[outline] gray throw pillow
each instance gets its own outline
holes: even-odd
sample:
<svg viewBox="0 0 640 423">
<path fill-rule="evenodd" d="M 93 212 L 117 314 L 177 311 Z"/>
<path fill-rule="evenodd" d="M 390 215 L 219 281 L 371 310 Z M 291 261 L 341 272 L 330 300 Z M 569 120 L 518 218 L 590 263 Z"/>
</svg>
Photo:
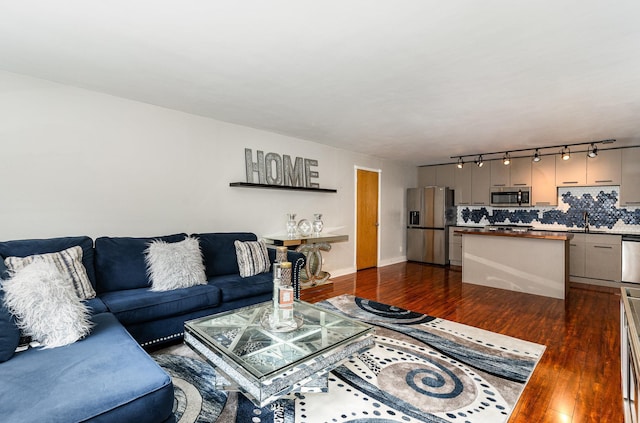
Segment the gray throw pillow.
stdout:
<svg viewBox="0 0 640 423">
<path fill-rule="evenodd" d="M 240 275 L 242 278 L 256 275 L 260 273 L 268 272 L 271 265 L 266 245 L 263 241 L 246 241 L 244 242 L 236 240 L 234 243 L 236 250 L 237 259 Z"/>
<path fill-rule="evenodd" d="M 43 260 L 55 266 L 65 279 L 69 280 L 81 300 L 96 298 L 96 293 L 88 277 L 86 269 L 82 263 L 83 251 L 80 246 L 74 246 L 59 252 L 43 254 L 33 255 L 25 257 L 7 257 L 5 260 L 5 265 L 10 272 L 16 272 L 28 265 L 39 259 Z"/>
<path fill-rule="evenodd" d="M 147 272 L 151 282 L 151 291 L 164 291 L 206 284 L 207 282 L 204 263 L 198 239 L 187 236 L 183 241 L 170 243 L 160 240 L 156 240 L 150 243 L 145 253 L 145 259 L 147 266 Z"/>
<path fill-rule="evenodd" d="M 70 281 L 61 274 L 53 264 L 42 259 L 38 259 L 13 273 L 11 278 L 3 282 L 3 288 L 5 296 L 5 304 L 12 314 L 16 316 L 18 326 L 22 331 L 24 335 L 30 336 L 46 348 L 52 348 L 70 344 L 84 337 L 90 333 L 91 328 L 90 313 L 78 297 Z"/>
</svg>

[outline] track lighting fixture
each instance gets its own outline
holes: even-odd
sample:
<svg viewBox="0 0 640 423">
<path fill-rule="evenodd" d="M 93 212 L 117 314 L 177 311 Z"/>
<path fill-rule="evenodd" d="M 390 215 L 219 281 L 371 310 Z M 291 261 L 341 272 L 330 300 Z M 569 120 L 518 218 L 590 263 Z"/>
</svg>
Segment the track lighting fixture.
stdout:
<svg viewBox="0 0 640 423">
<path fill-rule="evenodd" d="M 598 154 L 597 144 L 611 144 L 617 141 L 614 139 L 604 139 L 606 140 L 593 141 L 578 143 L 566 144 L 529 148 L 517 149 L 513 149 L 506 151 L 499 151 L 475 154 L 467 154 L 456 156 L 451 156 L 451 159 L 457 159 L 457 168 L 462 169 L 464 165 L 464 158 L 469 158 L 479 167 L 483 167 L 486 156 L 494 156 L 485 160 L 493 161 L 502 160 L 503 165 L 511 165 L 511 154 L 516 153 L 515 158 L 531 157 L 533 162 L 538 162 L 542 160 L 542 156 L 546 155 L 553 156 L 559 153 L 563 160 L 569 160 L 571 154 L 570 147 L 582 146 L 583 149 L 578 149 L 573 152 L 578 153 L 586 152 L 589 158 L 595 158 Z M 540 151 L 546 149 L 555 149 L 554 153 L 548 153 L 544 154 Z M 517 153 L 529 152 L 529 155 L 520 155 Z M 531 150 L 534 152 L 533 156 L 530 155 Z M 558 153 L 557 148 L 562 148 Z M 585 151 L 584 147 L 588 147 Z"/>
<path fill-rule="evenodd" d="M 510 152 L 506 152 L 504 156 L 503 157 L 503 164 L 505 165 L 509 165 L 511 161 L 511 159 L 509 153 Z"/>
<path fill-rule="evenodd" d="M 541 159 L 541 157 L 539 153 L 539 149 L 535 149 L 535 152 L 532 161 L 535 162 L 539 162 Z"/>
</svg>

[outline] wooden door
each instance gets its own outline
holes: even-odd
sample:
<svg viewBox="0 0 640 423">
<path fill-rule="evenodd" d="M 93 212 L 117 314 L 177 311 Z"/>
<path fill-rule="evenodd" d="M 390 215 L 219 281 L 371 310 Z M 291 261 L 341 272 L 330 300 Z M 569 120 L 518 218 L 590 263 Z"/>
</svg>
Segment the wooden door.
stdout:
<svg viewBox="0 0 640 423">
<path fill-rule="evenodd" d="M 357 169 L 357 219 L 356 242 L 356 268 L 359 270 L 373 267 L 377 267 L 378 233 L 378 196 L 379 176 L 378 172 L 369 171 Z"/>
</svg>

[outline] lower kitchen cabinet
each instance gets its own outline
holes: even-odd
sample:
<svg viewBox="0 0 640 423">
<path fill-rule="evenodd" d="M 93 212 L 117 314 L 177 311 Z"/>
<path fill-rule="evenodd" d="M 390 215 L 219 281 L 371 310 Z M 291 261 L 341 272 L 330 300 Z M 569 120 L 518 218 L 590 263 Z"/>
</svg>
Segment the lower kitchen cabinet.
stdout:
<svg viewBox="0 0 640 423">
<path fill-rule="evenodd" d="M 449 227 L 449 261 L 451 265 L 460 266 L 462 265 L 462 234 L 457 234 L 453 232 L 459 227 Z"/>
<path fill-rule="evenodd" d="M 586 277 L 621 282 L 621 236 L 617 235 L 592 235 L 587 237 L 585 249 L 586 253 L 585 272 Z"/>
<path fill-rule="evenodd" d="M 582 234 L 574 234 L 574 238 L 570 240 L 570 276 L 585 277 L 586 245 L 586 235 Z"/>
<path fill-rule="evenodd" d="M 621 282 L 621 235 L 591 234 L 574 234 L 574 238 L 570 242 L 570 275 L 590 279 L 594 279 Z"/>
</svg>

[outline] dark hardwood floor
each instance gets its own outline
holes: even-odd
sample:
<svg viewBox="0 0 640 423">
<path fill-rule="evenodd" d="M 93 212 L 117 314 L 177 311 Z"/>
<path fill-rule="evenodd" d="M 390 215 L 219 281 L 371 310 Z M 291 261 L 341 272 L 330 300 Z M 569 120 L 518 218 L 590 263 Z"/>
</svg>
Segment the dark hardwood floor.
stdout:
<svg viewBox="0 0 640 423">
<path fill-rule="evenodd" d="M 620 290 L 572 283 L 567 301 L 462 283 L 460 268 L 450 269 L 416 263 L 403 263 L 385 267 L 369 269 L 333 279 L 333 283 L 303 290 L 300 298 L 309 302 L 315 302 L 341 294 L 351 294 L 462 323 L 545 345 L 546 350 L 511 416 L 510 423 L 555 422 L 569 423 L 588 422 L 623 422 L 620 365 Z"/>
</svg>

